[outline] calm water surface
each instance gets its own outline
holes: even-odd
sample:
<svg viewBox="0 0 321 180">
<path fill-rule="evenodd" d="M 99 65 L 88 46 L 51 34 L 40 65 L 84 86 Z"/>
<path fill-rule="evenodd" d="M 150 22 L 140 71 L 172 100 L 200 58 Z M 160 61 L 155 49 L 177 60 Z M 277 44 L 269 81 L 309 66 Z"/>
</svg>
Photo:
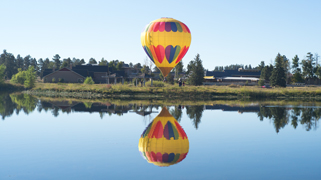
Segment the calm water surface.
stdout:
<svg viewBox="0 0 321 180">
<path fill-rule="evenodd" d="M 244 105 L 219 104 L 196 106 L 166 106 L 172 117 L 166 116 L 164 122 L 170 121 L 169 125 L 162 127 L 167 130 L 156 132 L 163 136 L 156 142 L 158 149 L 151 146 L 139 148 L 140 139 L 150 124 L 154 127 L 147 131 L 153 133 L 160 118 L 159 114 L 164 106 L 155 105 L 151 106 L 142 106 L 138 104 L 132 104 L 117 106 L 108 102 L 102 103 L 50 100 L 39 100 L 33 97 L 25 95 L 1 95 L 0 113 L 3 119 L 0 123 L 0 179 L 44 180 L 49 179 L 157 179 L 321 179 L 321 152 L 319 123 L 321 116 L 321 108 L 316 106 L 263 106 L 255 103 Z M 182 127 L 188 138 L 188 146 L 182 145 L 170 145 L 170 141 L 180 144 L 182 140 L 182 135 L 175 121 Z M 150 151 L 161 152 L 160 156 L 152 155 Z M 177 154 L 181 159 L 172 159 Z M 181 157 L 187 151 L 186 157 Z M 168 139 L 164 138 L 173 135 Z"/>
</svg>

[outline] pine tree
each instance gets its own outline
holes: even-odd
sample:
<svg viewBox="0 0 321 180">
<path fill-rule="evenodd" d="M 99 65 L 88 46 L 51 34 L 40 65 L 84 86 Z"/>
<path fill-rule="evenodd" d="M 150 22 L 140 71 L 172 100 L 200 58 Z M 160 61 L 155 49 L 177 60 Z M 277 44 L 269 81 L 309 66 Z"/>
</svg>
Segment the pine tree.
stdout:
<svg viewBox="0 0 321 180">
<path fill-rule="evenodd" d="M 69 56 L 67 59 L 63 59 L 63 61 L 60 67 L 60 69 L 63 68 L 67 67 L 68 69 L 72 63 L 71 59 L 70 58 Z"/>
<path fill-rule="evenodd" d="M 97 64 L 97 62 L 94 58 L 90 58 L 89 60 L 89 64 Z"/>
<path fill-rule="evenodd" d="M 102 66 L 106 66 L 108 63 L 108 61 L 103 58 L 102 58 L 100 62 L 99 60 L 99 65 Z"/>
<path fill-rule="evenodd" d="M 124 63 L 125 62 L 121 61 L 119 62 L 118 62 L 116 66 L 116 70 L 120 71 L 122 68 L 124 64 Z M 148 70 L 147 74 L 149 71 L 149 69 L 147 65 Z"/>
<path fill-rule="evenodd" d="M 265 69 L 265 62 L 264 61 L 260 61 L 262 62 L 258 65 L 258 68 L 261 72 L 264 67 Z"/>
<path fill-rule="evenodd" d="M 269 81 L 273 70 L 273 66 L 271 65 L 269 66 L 265 66 L 261 71 L 260 79 L 262 79 L 266 81 Z"/>
<path fill-rule="evenodd" d="M 270 78 L 270 82 L 271 86 L 275 86 L 286 87 L 286 74 L 285 74 L 283 58 L 280 54 L 279 52 L 275 60 L 275 67 L 273 69 L 272 74 Z"/>
<path fill-rule="evenodd" d="M 16 69 L 20 69 L 19 68 L 23 69 L 24 60 L 23 59 L 20 55 L 21 54 L 18 54 L 16 60 Z"/>
<path fill-rule="evenodd" d="M 188 79 L 189 84 L 192 85 L 198 86 L 203 84 L 204 76 L 204 68 L 202 64 L 202 59 L 201 61 L 200 56 L 201 55 L 197 54 L 194 59 L 194 61 L 193 59 L 189 65 L 191 66 L 191 68 L 190 73 L 191 71 L 190 77 Z"/>
<path fill-rule="evenodd" d="M 295 55 L 294 59 L 293 57 L 292 60 L 292 66 L 293 72 L 292 70 L 293 73 L 300 72 L 301 72 L 301 69 L 299 67 L 299 60 L 298 55 Z"/>
<path fill-rule="evenodd" d="M 5 51 L 4 49 L 3 54 L 1 54 L 1 64 L 4 64 L 6 68 L 5 71 L 5 78 L 7 79 L 11 79 L 13 75 L 17 72 L 16 66 L 16 62 L 15 62 L 16 60 L 13 54 L 6 52 L 6 49 Z"/>
<path fill-rule="evenodd" d="M 32 56 L 28 55 L 23 59 L 23 70 L 27 70 L 29 68 L 30 64 L 31 57 Z"/>
<path fill-rule="evenodd" d="M 299 67 L 299 59 L 297 55 L 296 54 L 294 58 L 292 58 L 292 70 L 293 68 L 292 72 L 293 74 L 292 81 L 295 82 L 303 82 L 302 74 L 301 73 L 301 69 Z"/>
<path fill-rule="evenodd" d="M 42 58 L 41 57 L 38 61 L 38 70 L 39 68 L 38 74 L 42 80 L 42 78 L 44 70 L 44 62 Z"/>
<path fill-rule="evenodd" d="M 54 62 L 55 67 L 56 69 L 60 68 L 61 64 L 60 57 L 57 53 L 52 59 Z"/>
<path fill-rule="evenodd" d="M 315 67 L 315 60 L 312 53 L 308 52 L 306 58 L 307 59 L 302 60 L 302 71 L 303 69 L 302 75 L 305 77 L 309 78 L 313 78 L 317 69 L 317 67 Z"/>
</svg>

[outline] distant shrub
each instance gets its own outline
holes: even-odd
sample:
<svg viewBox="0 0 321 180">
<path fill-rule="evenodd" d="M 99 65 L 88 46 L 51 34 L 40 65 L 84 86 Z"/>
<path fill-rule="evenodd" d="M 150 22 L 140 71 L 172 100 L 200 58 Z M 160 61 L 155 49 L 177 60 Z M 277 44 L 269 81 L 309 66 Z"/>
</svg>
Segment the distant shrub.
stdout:
<svg viewBox="0 0 321 180">
<path fill-rule="evenodd" d="M 21 70 L 21 68 L 19 68 L 18 71 L 18 73 L 12 76 L 12 79 L 10 80 L 13 84 L 14 83 L 24 84 L 24 82 L 26 79 L 26 72 Z"/>
<path fill-rule="evenodd" d="M 52 78 L 52 83 L 55 83 L 56 81 L 56 79 L 54 78 Z"/>
<path fill-rule="evenodd" d="M 133 81 L 134 86 L 136 86 L 136 78 L 134 78 Z M 137 79 L 137 84 L 139 81 L 139 79 Z"/>
<path fill-rule="evenodd" d="M 233 88 L 238 87 L 238 86 L 234 84 L 230 84 L 229 86 L 228 84 L 228 87 L 232 87 Z"/>
<path fill-rule="evenodd" d="M 63 78 L 59 78 L 58 81 L 58 82 L 63 83 L 64 81 L 64 79 Z"/>
<path fill-rule="evenodd" d="M 94 84 L 94 82 L 92 78 L 93 77 L 87 77 L 84 82 L 84 84 Z"/>
<path fill-rule="evenodd" d="M 11 80 L 12 83 L 17 83 L 22 84 L 26 87 L 24 88 L 31 88 L 35 86 L 36 77 L 36 73 L 34 67 L 30 66 L 26 71 L 22 71 L 20 67 L 18 70 L 18 73 L 14 75 L 13 76 Z"/>
<path fill-rule="evenodd" d="M 1 66 L 0 64 L 0 85 L 4 83 L 5 79 L 5 71 L 6 67 L 3 63 Z"/>
<path fill-rule="evenodd" d="M 169 73 L 167 77 L 166 78 L 166 79 L 168 83 L 173 85 L 174 83 L 174 75 L 173 77 L 171 73 Z"/>
<path fill-rule="evenodd" d="M 258 83 L 259 86 L 264 86 L 265 83 L 264 80 L 259 80 Z"/>
<path fill-rule="evenodd" d="M 164 87 L 165 86 L 164 82 L 160 81 L 153 81 L 153 87 Z M 151 81 L 149 81 L 145 83 L 146 86 L 151 87 Z"/>
<path fill-rule="evenodd" d="M 107 84 L 106 89 L 110 89 L 112 87 L 111 84 Z"/>
</svg>

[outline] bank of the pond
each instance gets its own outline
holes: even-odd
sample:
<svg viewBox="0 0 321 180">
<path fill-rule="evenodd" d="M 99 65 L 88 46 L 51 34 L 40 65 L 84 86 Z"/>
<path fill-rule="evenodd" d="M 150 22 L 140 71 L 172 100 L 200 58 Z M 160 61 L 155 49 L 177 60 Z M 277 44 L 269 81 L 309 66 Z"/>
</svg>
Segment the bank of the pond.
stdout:
<svg viewBox="0 0 321 180">
<path fill-rule="evenodd" d="M 276 88 L 263 88 L 255 86 L 189 86 L 179 87 L 176 85 L 165 85 L 165 87 L 137 87 L 130 84 L 126 85 L 116 84 L 118 85 L 95 84 L 91 85 L 64 83 L 37 83 L 35 87 L 24 92 L 32 95 L 52 97 L 68 97 L 88 99 L 103 98 L 114 98 L 147 99 L 151 98 L 160 99 L 171 99 L 198 100 L 205 99 L 226 98 L 249 99 L 276 98 L 307 99 L 305 98 L 314 99 L 321 99 L 321 87 L 312 86 L 308 87 L 298 87 Z"/>
<path fill-rule="evenodd" d="M 184 105 L 182 106 L 199 105 L 227 105 L 232 107 L 237 106 L 243 107 L 250 106 L 295 106 L 293 107 L 302 106 L 321 106 L 321 101 L 312 99 L 303 99 L 299 100 L 293 99 L 280 99 L 276 100 L 262 99 L 253 100 L 247 99 L 236 99 L 230 98 L 206 100 L 193 100 L 171 99 L 136 99 L 118 98 L 96 99 L 84 99 L 70 98 L 54 97 L 38 96 L 34 96 L 42 101 L 53 102 L 61 102 L 66 101 L 71 103 L 73 102 L 90 103 L 113 104 L 120 106 L 131 104 L 138 104 L 142 106 L 154 105 L 173 106 Z"/>
<path fill-rule="evenodd" d="M 4 91 L 10 92 L 21 91 L 25 90 L 24 86 L 23 85 L 13 84 L 12 84 L 8 82 L 5 83 L 0 85 L 0 92 L 6 92 Z"/>
</svg>

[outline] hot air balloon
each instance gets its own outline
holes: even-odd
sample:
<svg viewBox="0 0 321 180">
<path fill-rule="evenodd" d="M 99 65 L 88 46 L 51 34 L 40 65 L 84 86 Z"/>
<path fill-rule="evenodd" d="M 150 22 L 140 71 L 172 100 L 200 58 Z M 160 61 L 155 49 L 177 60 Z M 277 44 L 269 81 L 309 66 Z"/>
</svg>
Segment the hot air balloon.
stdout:
<svg viewBox="0 0 321 180">
<path fill-rule="evenodd" d="M 176 120 L 168 111 L 166 107 L 164 107 L 158 116 L 150 123 L 142 134 L 139 140 L 139 150 L 142 155 L 148 162 L 161 167 L 168 166 L 175 164 L 185 159 L 189 149 L 189 142 L 185 132 L 178 122 Z"/>
<path fill-rule="evenodd" d="M 165 78 L 169 73 L 182 59 L 184 57 L 190 46 L 191 40 L 191 34 L 189 28 L 183 23 L 175 19 L 171 18 L 162 18 L 153 21 L 149 23 L 141 34 L 141 40 L 143 48 L 149 57 L 160 70 Z"/>
</svg>

